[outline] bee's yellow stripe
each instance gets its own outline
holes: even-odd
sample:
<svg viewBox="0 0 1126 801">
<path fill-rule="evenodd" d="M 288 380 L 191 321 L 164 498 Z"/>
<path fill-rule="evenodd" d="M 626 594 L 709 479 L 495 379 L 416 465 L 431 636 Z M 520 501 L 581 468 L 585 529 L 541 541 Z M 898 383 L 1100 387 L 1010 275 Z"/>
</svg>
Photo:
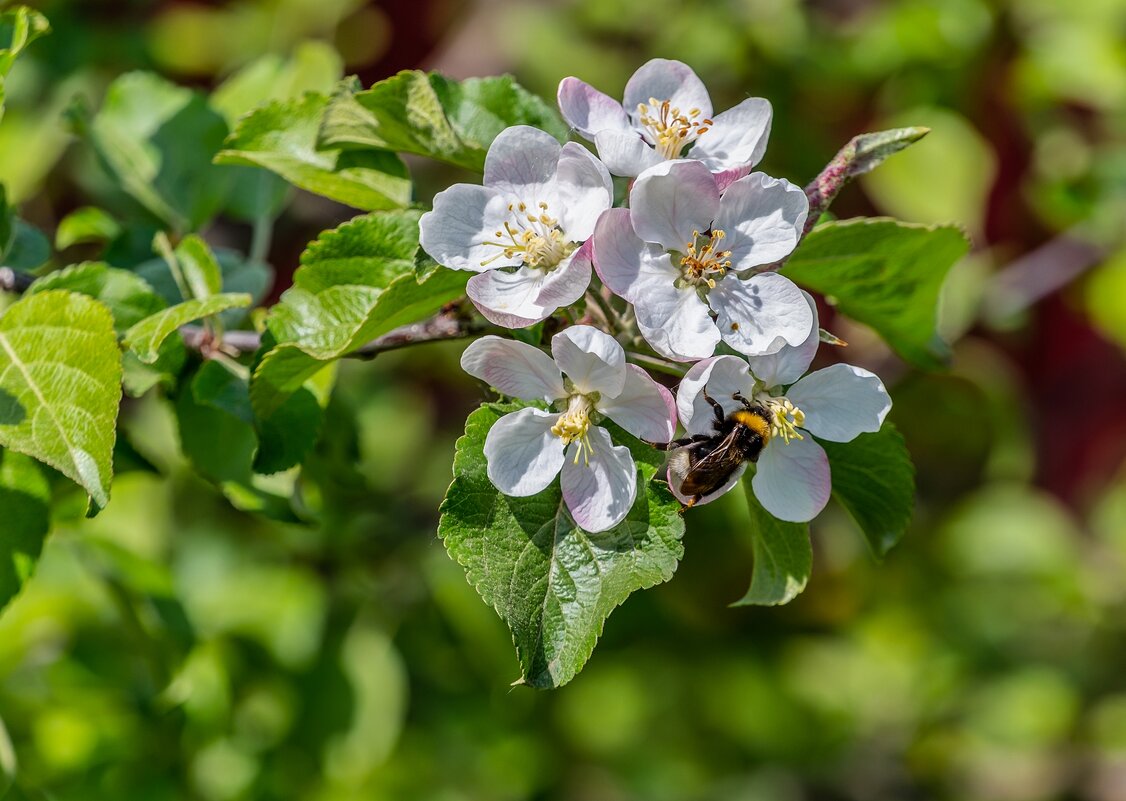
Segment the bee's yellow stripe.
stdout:
<svg viewBox="0 0 1126 801">
<path fill-rule="evenodd" d="M 760 414 L 745 410 L 740 410 L 732 413 L 732 418 L 739 423 L 756 432 L 765 442 L 769 436 L 769 426 L 766 420 Z"/>
</svg>

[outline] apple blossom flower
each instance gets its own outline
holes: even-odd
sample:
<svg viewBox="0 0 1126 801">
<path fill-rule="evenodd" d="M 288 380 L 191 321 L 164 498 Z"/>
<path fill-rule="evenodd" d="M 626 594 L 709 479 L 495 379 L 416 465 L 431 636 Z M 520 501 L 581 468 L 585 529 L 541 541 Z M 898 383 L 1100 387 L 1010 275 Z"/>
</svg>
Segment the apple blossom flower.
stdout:
<svg viewBox="0 0 1126 801">
<path fill-rule="evenodd" d="M 583 246 L 592 233 L 600 213 L 612 205 L 612 181 L 604 165 L 579 143 L 561 145 L 548 133 L 528 126 L 513 126 L 498 135 L 487 152 L 482 185 L 457 184 L 436 195 L 433 209 L 420 219 L 420 244 L 438 263 L 450 268 L 477 272 L 468 282 L 467 296 L 489 321 L 513 329 L 532 325 L 582 297 L 591 278 L 590 248 Z"/>
<path fill-rule="evenodd" d="M 593 238 L 595 268 L 605 285 L 634 305 L 639 330 L 652 347 L 667 358 L 688 361 L 710 356 L 721 339 L 742 354 L 763 355 L 804 342 L 814 321 L 797 285 L 775 272 L 763 272 L 744 279 L 735 273 L 780 260 L 797 246 L 808 212 L 808 199 L 799 186 L 755 172 L 734 182 L 721 194 L 714 177 L 700 161 L 678 160 L 665 162 L 642 173 L 630 192 L 630 209 L 610 209 L 599 219 Z"/>
<path fill-rule="evenodd" d="M 612 174 L 633 177 L 663 161 L 686 156 L 701 161 L 712 172 L 737 171 L 736 177 L 749 171 L 762 158 L 770 131 L 772 112 L 769 102 L 761 98 L 749 98 L 732 108 L 713 117 L 711 100 L 704 85 L 691 68 L 682 62 L 664 59 L 653 59 L 639 68 L 627 82 L 622 104 L 575 77 L 564 78 L 558 88 L 558 103 L 564 119 L 583 136 L 595 144 L 599 155 Z"/>
<path fill-rule="evenodd" d="M 485 336 L 471 343 L 464 352 L 460 364 L 468 373 L 489 383 L 503 394 L 529 401 L 546 401 L 554 406 L 551 411 L 528 407 L 501 417 L 488 432 L 484 446 L 488 477 L 503 494 L 520 497 L 534 495 L 546 489 L 559 473 L 563 499 L 576 523 L 587 531 L 600 533 L 621 523 L 637 498 L 635 462 L 626 446 L 614 445 L 607 430 L 597 424 L 604 416 L 641 439 L 667 441 L 676 429 L 676 408 L 672 394 L 638 367 L 626 363 L 624 351 L 615 339 L 592 326 L 576 325 L 556 334 L 551 342 L 552 358 L 531 345 L 494 336 Z"/>
<path fill-rule="evenodd" d="M 827 454 L 814 438 L 845 443 L 866 432 L 878 432 L 892 404 L 881 379 L 867 370 L 842 363 L 806 374 L 819 343 L 816 323 L 807 341 L 773 355 L 746 359 L 725 355 L 702 360 L 691 368 L 678 388 L 677 405 L 680 418 L 689 435 L 710 434 L 714 417 L 703 391 L 723 406 L 726 414 L 743 406 L 737 394 L 766 409 L 770 430 L 751 483 L 754 494 L 765 509 L 780 520 L 803 522 L 813 519 L 827 503 L 831 490 L 831 474 Z M 733 488 L 746 469 L 746 463 L 736 470 L 725 485 L 696 503 L 708 503 Z M 682 502 L 690 501 L 677 490 L 684 479 L 669 468 L 669 486 Z"/>
</svg>

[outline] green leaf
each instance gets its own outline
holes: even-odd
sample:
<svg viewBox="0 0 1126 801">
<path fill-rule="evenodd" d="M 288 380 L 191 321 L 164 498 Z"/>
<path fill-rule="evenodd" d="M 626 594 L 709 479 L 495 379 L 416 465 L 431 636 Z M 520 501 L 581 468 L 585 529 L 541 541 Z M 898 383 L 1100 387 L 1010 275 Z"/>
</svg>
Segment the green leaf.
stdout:
<svg viewBox="0 0 1126 801">
<path fill-rule="evenodd" d="M 101 110 L 92 117 L 79 105 L 70 110 L 72 126 L 90 143 L 102 164 L 125 192 L 174 230 L 181 233 L 198 229 L 219 210 L 228 190 L 228 174 L 210 163 L 227 135 L 227 125 L 221 116 L 208 106 L 206 98 L 198 92 L 172 84 L 152 73 L 134 72 L 119 77 L 110 86 Z"/>
<path fill-rule="evenodd" d="M 5 97 L 5 79 L 19 54 L 36 39 L 50 31 L 50 27 L 45 17 L 31 9 L 21 6 L 3 12 L 0 16 L 0 116 L 2 116 Z"/>
<path fill-rule="evenodd" d="M 221 273 L 220 284 L 229 293 L 244 293 L 252 296 L 252 305 L 260 302 L 265 296 L 273 281 L 274 275 L 272 268 L 264 263 L 246 260 L 239 252 L 218 247 L 213 252 Z M 177 304 L 184 298 L 170 264 L 163 258 L 148 259 L 136 266 L 133 271 L 150 284 L 157 293 L 169 304 Z M 247 313 L 244 309 L 231 309 L 220 313 L 220 319 L 224 327 L 230 328 L 241 324 Z"/>
<path fill-rule="evenodd" d="M 753 556 L 754 560 L 750 587 L 744 596 L 732 606 L 753 605 L 781 605 L 789 602 L 804 590 L 812 569 L 812 552 L 808 523 L 792 523 L 779 520 L 765 510 L 754 495 L 751 479 L 752 471 L 748 470 L 742 482 L 750 513 Z"/>
<path fill-rule="evenodd" d="M 248 382 L 246 378 L 235 374 L 225 365 L 213 360 L 203 362 L 191 382 L 191 393 L 196 404 L 211 406 L 249 424 L 253 424 L 253 413 L 250 402 Z"/>
<path fill-rule="evenodd" d="M 342 77 L 343 67 L 339 54 L 331 45 L 316 40 L 299 44 L 291 56 L 286 58 L 273 54 L 262 56 L 230 77 L 211 94 L 211 105 L 224 116 L 233 131 L 240 118 L 264 103 L 298 99 L 306 92 L 330 93 Z M 227 213 L 241 220 L 252 222 L 261 217 L 275 218 L 291 195 L 291 187 L 277 175 L 255 167 L 228 166 L 233 186 L 225 207 Z"/>
<path fill-rule="evenodd" d="M 416 154 L 480 171 L 489 145 L 502 130 L 513 125 L 524 124 L 544 129 L 561 141 L 567 141 L 568 130 L 553 108 L 518 85 L 510 75 L 454 81 L 435 73 L 405 71 L 373 85 L 369 90 L 356 92 L 347 84 L 343 84 L 333 97 L 326 112 L 321 133 L 321 146 L 353 148 L 371 148 Z"/>
<path fill-rule="evenodd" d="M 861 218 L 824 224 L 812 230 L 780 272 L 806 288 L 822 294 L 842 312 L 876 330 L 905 360 L 926 370 L 941 367 L 949 349 L 936 333 L 937 309 L 940 291 L 947 272 L 968 250 L 968 241 L 957 227 L 911 225 L 884 218 Z"/>
<path fill-rule="evenodd" d="M 50 495 L 48 482 L 41 469 L 33 460 L 20 454 L 0 449 L 0 507 L 4 515 L 3 524 L 0 528 L 0 611 L 20 592 L 34 569 L 50 526 L 49 505 Z"/>
<path fill-rule="evenodd" d="M 34 282 L 26 294 L 31 294 L 53 290 L 65 290 L 89 296 L 104 303 L 113 313 L 115 330 L 119 335 L 135 324 L 165 308 L 166 304 L 145 281 L 130 271 L 114 268 L 100 262 L 85 262 L 50 273 Z"/>
<path fill-rule="evenodd" d="M 302 99 L 270 103 L 254 111 L 242 119 L 215 159 L 216 164 L 231 164 L 261 167 L 274 172 L 295 186 L 357 208 L 371 210 L 404 207 L 410 202 L 412 187 L 405 165 L 396 155 L 384 152 L 343 152 L 336 150 L 318 150 L 316 146 L 321 117 L 328 104 L 328 97 L 309 92 Z"/>
<path fill-rule="evenodd" d="M 87 206 L 78 209 L 70 213 L 59 222 L 55 236 L 55 247 L 60 251 L 78 244 L 110 242 L 121 233 L 121 226 L 109 213 L 97 207 Z"/>
<path fill-rule="evenodd" d="M 828 455 L 832 474 L 833 496 L 849 513 L 860 528 L 874 556 L 881 558 L 902 538 L 911 520 L 915 497 L 914 469 L 903 438 L 893 424 L 885 422 L 879 432 L 863 434 L 847 444 L 818 440 Z"/>
<path fill-rule="evenodd" d="M 265 357 L 254 372 L 251 394 L 256 412 L 263 419 L 270 417 L 280 404 L 328 361 L 339 357 L 396 328 L 429 317 L 447 303 L 463 295 L 468 275 L 441 268 L 416 278 L 415 261 L 418 250 L 417 210 L 376 213 L 358 217 L 334 230 L 324 233 L 302 254 L 301 265 L 294 277 L 294 284 L 271 311 L 267 327 L 279 346 Z"/>
<path fill-rule="evenodd" d="M 222 114 L 233 129 L 241 117 L 267 102 L 298 99 L 307 92 L 330 93 L 343 76 L 343 65 L 339 53 L 329 44 L 317 40 L 298 44 L 290 58 L 270 53 L 255 60 L 228 78 L 211 95 L 211 106 Z"/>
<path fill-rule="evenodd" d="M 563 503 L 558 481 L 538 495 L 521 499 L 500 494 L 487 477 L 483 445 L 488 430 L 504 414 L 520 407 L 516 405 L 487 404 L 474 411 L 467 420 L 465 435 L 457 443 L 453 481 L 442 504 L 439 534 L 451 556 L 466 569 L 469 581 L 510 627 L 522 669 L 522 683 L 543 688 L 561 686 L 573 678 L 589 658 L 609 614 L 633 592 L 666 581 L 673 575 L 682 552 L 683 521 L 679 513 L 680 506 L 663 484 L 651 481 L 663 461 L 663 455 L 612 428 L 616 441 L 628 443 L 640 470 L 637 502 L 621 525 L 600 534 L 585 533 L 575 525 Z"/>
<path fill-rule="evenodd" d="M 159 234 L 156 240 L 158 249 L 180 284 L 184 299 L 196 298 L 203 299 L 222 291 L 222 276 L 219 264 L 205 241 L 198 236 L 193 234 L 186 237 L 172 250 L 168 247 L 168 240 L 163 234 Z"/>
<path fill-rule="evenodd" d="M 251 300 L 250 295 L 229 293 L 216 295 L 206 298 L 188 300 L 152 315 L 131 327 L 125 334 L 124 345 L 135 353 L 142 362 L 153 364 L 159 356 L 159 349 L 164 340 L 181 326 L 201 318 L 216 314 L 227 309 L 250 306 Z"/>
<path fill-rule="evenodd" d="M 122 366 L 111 314 L 106 306 L 81 294 L 55 290 L 28 295 L 9 307 L 0 319 L 0 445 L 45 462 L 84 487 L 96 507 L 101 508 L 108 502 L 116 421 L 121 393 Z"/>
<path fill-rule="evenodd" d="M 51 257 L 50 241 L 42 231 L 21 219 L 13 218 L 11 222 L 11 238 L 4 257 L 4 265 L 20 271 L 31 271 L 47 263 Z"/>
</svg>

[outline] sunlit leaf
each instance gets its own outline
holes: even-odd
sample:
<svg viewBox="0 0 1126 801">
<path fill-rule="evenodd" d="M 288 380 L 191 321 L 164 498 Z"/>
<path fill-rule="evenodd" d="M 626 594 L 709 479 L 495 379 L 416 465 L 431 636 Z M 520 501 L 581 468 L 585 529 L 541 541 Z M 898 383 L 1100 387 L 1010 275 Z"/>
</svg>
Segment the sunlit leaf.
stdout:
<svg viewBox="0 0 1126 801">
<path fill-rule="evenodd" d="M 569 132 L 553 108 L 521 87 L 509 75 L 454 81 L 436 73 L 404 71 L 361 92 L 346 84 L 334 95 L 326 113 L 321 138 L 323 146 L 372 148 L 417 154 L 476 170 L 482 169 L 486 152 L 493 139 L 508 126 L 523 124 L 544 129 L 564 142 Z"/>
<path fill-rule="evenodd" d="M 663 455 L 615 431 L 618 441 L 630 445 L 640 471 L 637 502 L 621 525 L 596 535 L 578 529 L 563 503 L 558 481 L 537 496 L 522 498 L 503 496 L 487 478 L 483 445 L 489 429 L 504 414 L 520 407 L 487 403 L 467 419 L 465 435 L 457 442 L 453 481 L 442 504 L 439 534 L 451 556 L 466 569 L 469 581 L 510 627 L 522 669 L 521 682 L 540 688 L 558 687 L 570 681 L 589 659 L 609 614 L 635 590 L 647 588 L 671 579 L 682 553 L 683 522 L 678 503 L 664 485 L 652 481 L 663 461 Z"/>
<path fill-rule="evenodd" d="M 750 587 L 745 595 L 732 605 L 779 605 L 788 603 L 804 590 L 812 570 L 812 551 L 808 523 L 793 523 L 779 520 L 764 509 L 754 494 L 749 470 L 742 482 L 750 514 L 750 531 L 754 560 Z"/>
<path fill-rule="evenodd" d="M 120 334 L 135 324 L 165 308 L 166 304 L 145 281 L 130 271 L 114 268 L 100 262 L 85 262 L 50 273 L 34 282 L 29 289 L 28 294 L 59 289 L 78 293 L 89 296 L 104 303 L 113 313 L 115 330 Z"/>
<path fill-rule="evenodd" d="M 181 326 L 202 318 L 216 314 L 227 309 L 245 307 L 251 303 L 251 296 L 239 293 L 217 294 L 203 299 L 192 299 L 163 310 L 145 319 L 131 327 L 125 334 L 124 345 L 134 352 L 143 362 L 151 364 L 156 361 L 159 355 L 159 349 L 164 340 Z"/>
<path fill-rule="evenodd" d="M 782 273 L 803 287 L 822 294 L 843 313 L 874 328 L 902 358 L 926 370 L 941 367 L 949 349 L 936 332 L 939 293 L 948 270 L 968 251 L 968 242 L 959 228 L 912 225 L 884 218 L 863 218 L 827 223 L 812 230 L 782 269 Z"/>
<path fill-rule="evenodd" d="M 254 111 L 242 119 L 215 159 L 217 164 L 237 164 L 261 167 L 274 172 L 295 186 L 357 208 L 371 210 L 402 207 L 410 203 L 412 187 L 405 165 L 396 155 L 385 152 L 349 152 L 333 150 L 318 150 L 316 146 L 321 117 L 328 104 L 328 97 L 309 92 L 302 99 L 273 102 Z"/>
<path fill-rule="evenodd" d="M 108 503 L 117 415 L 121 392 L 121 357 L 109 308 L 85 295 L 56 290 L 26 296 L 8 308 L 0 319 L 0 445 L 43 461 L 81 485 L 89 494 L 97 509 Z"/>
</svg>

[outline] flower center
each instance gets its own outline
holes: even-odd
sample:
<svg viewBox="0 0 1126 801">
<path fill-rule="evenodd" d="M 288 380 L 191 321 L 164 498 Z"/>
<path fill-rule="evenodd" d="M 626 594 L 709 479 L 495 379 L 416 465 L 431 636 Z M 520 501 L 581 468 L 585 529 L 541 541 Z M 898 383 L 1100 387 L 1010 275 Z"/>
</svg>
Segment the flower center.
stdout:
<svg viewBox="0 0 1126 801">
<path fill-rule="evenodd" d="M 698 231 L 693 231 L 693 239 L 687 245 L 685 254 L 680 258 L 681 279 L 676 283 L 682 287 L 705 285 L 709 288 L 715 288 L 717 278 L 722 278 L 732 263 L 730 259 L 731 251 L 719 249 L 719 244 L 725 236 L 725 231 L 718 229 L 712 229 L 704 234 Z"/>
<path fill-rule="evenodd" d="M 764 405 L 770 416 L 771 439 L 779 437 L 787 444 L 794 439 L 805 439 L 797 429 L 804 424 L 805 414 L 788 399 L 784 397 L 771 397 L 761 394 L 757 399 Z"/>
<path fill-rule="evenodd" d="M 553 269 L 575 249 L 575 244 L 567 241 L 557 219 L 549 215 L 547 203 L 540 202 L 538 206 L 539 214 L 533 213 L 525 203 L 511 204 L 507 207 L 513 218 L 503 223 L 503 229 L 495 232 L 496 241 L 487 241 L 482 244 L 499 247 L 502 252 L 480 263 L 483 268 L 502 256 L 509 259 L 520 257 L 525 266 L 549 271 Z"/>
<path fill-rule="evenodd" d="M 556 423 L 551 429 L 551 433 L 561 438 L 565 446 L 577 440 L 579 445 L 575 455 L 575 463 L 577 463 L 581 455 L 589 466 L 589 456 L 593 451 L 588 436 L 588 432 L 591 425 L 591 413 L 594 407 L 593 401 L 587 396 L 576 392 L 569 397 L 567 410 L 561 414 Z"/>
<path fill-rule="evenodd" d="M 638 115 L 639 121 L 654 146 L 664 159 L 676 159 L 686 146 L 708 131 L 713 123 L 712 119 L 702 118 L 702 110 L 695 108 L 686 113 L 682 113 L 679 108 L 672 107 L 669 100 L 659 101 L 655 98 L 650 98 L 648 103 L 638 104 Z"/>
</svg>

